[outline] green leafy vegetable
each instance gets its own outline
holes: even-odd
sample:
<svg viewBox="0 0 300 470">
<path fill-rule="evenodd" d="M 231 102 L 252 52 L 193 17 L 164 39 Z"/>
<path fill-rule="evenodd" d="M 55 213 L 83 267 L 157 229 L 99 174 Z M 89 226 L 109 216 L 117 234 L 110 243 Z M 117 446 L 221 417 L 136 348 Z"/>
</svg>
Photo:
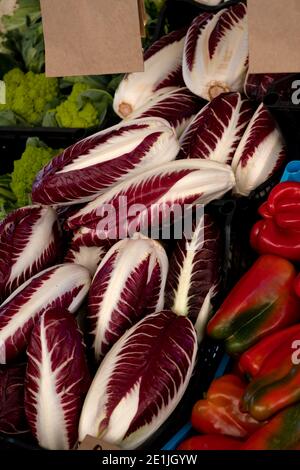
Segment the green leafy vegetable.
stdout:
<svg viewBox="0 0 300 470">
<path fill-rule="evenodd" d="M 57 103 L 58 93 L 59 92 L 58 81 L 56 78 L 46 78 L 44 74 L 34 74 L 32 71 L 25 74 L 19 69 L 13 69 L 4 76 L 4 81 L 6 85 L 6 105 L 2 105 L 2 111 L 6 109 L 12 111 L 17 116 L 31 125 L 40 125 L 46 111 L 53 103 Z M 17 117 L 15 121 L 19 121 Z M 10 113 L 10 118 L 13 118 Z"/>
<path fill-rule="evenodd" d="M 78 82 L 73 85 L 71 95 L 54 110 L 49 110 L 45 116 L 43 123 L 44 126 L 53 126 L 55 121 L 59 127 L 79 128 L 86 128 L 100 126 L 105 118 L 108 108 L 112 103 L 112 98 L 110 94 L 103 90 L 95 89 L 91 89 L 88 84 Z"/>
<path fill-rule="evenodd" d="M 38 172 L 57 154 L 61 152 L 61 150 L 53 150 L 37 138 L 29 138 L 27 141 L 26 148 L 20 159 L 14 162 L 14 170 L 12 174 L 12 178 L 11 187 L 17 199 L 17 206 L 24 206 L 30 204 L 30 196 L 33 182 Z"/>
<path fill-rule="evenodd" d="M 18 4 L 19 6 L 12 16 L 3 16 L 2 22 L 6 33 L 2 42 L 3 52 L 9 53 L 14 60 L 24 69 L 37 73 L 43 72 L 45 65 L 45 53 L 43 31 L 41 17 L 40 4 L 39 0 L 19 0 Z"/>
<path fill-rule="evenodd" d="M 6 15 L 2 18 L 2 22 L 6 31 L 19 30 L 26 26 L 30 23 L 35 22 L 41 19 L 40 0 L 18 0 L 17 4 L 18 6 L 12 15 Z"/>
</svg>

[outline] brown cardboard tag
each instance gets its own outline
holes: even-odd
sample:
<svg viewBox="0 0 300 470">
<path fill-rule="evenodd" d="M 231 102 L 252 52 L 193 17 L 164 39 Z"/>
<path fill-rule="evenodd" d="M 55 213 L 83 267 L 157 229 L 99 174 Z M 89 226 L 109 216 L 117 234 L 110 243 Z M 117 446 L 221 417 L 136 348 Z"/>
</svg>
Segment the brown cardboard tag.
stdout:
<svg viewBox="0 0 300 470">
<path fill-rule="evenodd" d="M 249 65 L 249 69 L 251 73 L 289 73 L 300 72 L 300 50 L 299 46 L 300 40 L 300 0 L 248 0 L 249 45 L 250 60 Z"/>
<path fill-rule="evenodd" d="M 137 0 L 41 0 L 41 4 L 45 42 L 46 58 L 46 75 L 50 77 L 56 76 L 93 75 L 144 71 L 140 26 L 140 18 Z"/>
<path fill-rule="evenodd" d="M 100 439 L 95 438 L 91 436 L 87 435 L 78 447 L 77 451 L 78 450 L 96 450 L 100 451 L 113 450 L 121 450 L 120 448 L 111 444 L 109 444 L 105 442 Z"/>
</svg>

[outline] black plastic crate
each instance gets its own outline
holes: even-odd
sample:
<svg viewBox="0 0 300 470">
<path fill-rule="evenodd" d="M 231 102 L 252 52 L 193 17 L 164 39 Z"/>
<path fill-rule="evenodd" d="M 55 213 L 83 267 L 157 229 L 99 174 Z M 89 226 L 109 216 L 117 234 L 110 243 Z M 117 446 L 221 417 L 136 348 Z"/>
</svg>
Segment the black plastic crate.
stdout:
<svg viewBox="0 0 300 470">
<path fill-rule="evenodd" d="M 225 1 L 215 6 L 211 6 L 200 3 L 193 0 L 167 0 L 161 11 L 156 30 L 153 39 L 155 40 L 161 37 L 164 33 L 164 26 L 166 23 L 169 27 L 170 31 L 176 30 L 190 25 L 194 18 L 200 14 L 206 12 L 217 12 L 232 5 L 239 3 L 244 0 L 235 0 Z"/>
</svg>

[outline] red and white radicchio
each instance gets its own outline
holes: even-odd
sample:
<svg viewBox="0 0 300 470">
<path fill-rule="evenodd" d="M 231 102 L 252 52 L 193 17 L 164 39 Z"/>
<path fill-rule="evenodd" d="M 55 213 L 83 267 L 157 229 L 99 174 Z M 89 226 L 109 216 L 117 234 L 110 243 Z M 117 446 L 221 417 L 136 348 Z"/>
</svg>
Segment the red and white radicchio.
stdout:
<svg viewBox="0 0 300 470">
<path fill-rule="evenodd" d="M 235 173 L 236 179 L 236 186 L 235 190 L 239 195 L 247 196 L 255 189 L 265 182 L 279 170 L 286 159 L 286 145 L 282 134 L 273 117 L 264 104 L 261 104 L 252 118 L 242 139 L 238 147 L 232 162 L 232 167 Z"/>
<path fill-rule="evenodd" d="M 75 250 L 84 247 L 89 247 L 91 248 L 96 247 L 100 248 L 106 253 L 113 243 L 112 241 L 107 239 L 103 239 L 97 230 L 97 224 L 91 223 L 90 226 L 85 227 L 81 227 L 74 231 L 73 236 L 71 243 L 71 249 Z M 72 215 L 76 213 L 75 211 Z"/>
<path fill-rule="evenodd" d="M 124 77 L 115 93 L 113 106 L 116 113 L 122 118 L 128 117 L 150 99 L 155 92 L 159 91 L 166 92 L 184 85 L 182 74 L 182 58 L 186 29 L 174 31 L 155 42 L 144 54 L 144 72 L 132 73 L 128 74 Z"/>
<path fill-rule="evenodd" d="M 205 99 L 210 100 L 224 92 L 235 91 L 242 92 L 248 66 L 248 43 L 247 10 L 243 3 L 239 3 L 215 13 L 204 13 L 195 18 L 187 33 L 185 42 L 183 60 L 183 75 L 186 86 L 195 94 Z"/>
<path fill-rule="evenodd" d="M 197 349 L 197 340 L 195 331 L 190 320 L 184 317 L 179 317 L 169 311 L 163 311 L 146 317 L 124 334 L 105 357 L 100 366 L 87 395 L 81 414 L 79 428 L 79 440 L 83 439 L 86 435 L 99 436 L 109 443 L 116 444 L 125 449 L 134 449 L 147 440 L 164 422 L 176 407 L 185 392 L 193 371 Z"/>
<path fill-rule="evenodd" d="M 4 364 L 8 363 L 17 357 L 27 347 L 33 327 L 41 315 L 47 308 L 58 307 L 69 309 L 73 314 L 78 309 L 88 292 L 90 285 L 90 274 L 84 267 L 73 264 L 66 264 L 50 268 L 35 276 L 19 287 L 0 307 L 0 364 Z"/>
<path fill-rule="evenodd" d="M 162 310 L 164 305 L 164 292 L 168 269 L 168 259 L 163 247 L 158 242 L 142 237 L 123 240 L 112 247 L 102 261 L 92 282 L 89 295 L 87 320 L 89 324 L 89 330 L 93 340 L 93 348 L 96 360 L 100 360 L 120 337 L 133 325 L 146 315 Z"/>
<path fill-rule="evenodd" d="M 207 204 L 213 200 L 220 198 L 226 193 L 231 190 L 235 183 L 234 175 L 230 166 L 209 160 L 192 159 L 172 162 L 144 172 L 143 174 L 128 180 L 95 199 L 67 220 L 69 228 L 73 229 L 94 224 L 99 236 L 118 239 L 131 235 L 136 231 L 145 233 L 145 229 L 149 228 L 153 229 L 161 224 L 169 224 L 172 216 L 174 222 L 182 215 L 181 207 L 191 208 L 196 204 Z M 128 210 L 123 211 L 125 203 Z M 107 216 L 107 208 L 111 209 Z"/>
<path fill-rule="evenodd" d="M 91 200 L 109 188 L 131 177 L 165 162 L 169 162 L 175 159 L 179 150 L 179 145 L 175 131 L 166 120 L 154 117 L 122 122 L 113 127 L 99 132 L 69 147 L 51 161 L 37 176 L 32 189 L 32 201 L 46 205 L 66 205 L 84 203 Z"/>
<path fill-rule="evenodd" d="M 81 333 L 74 318 L 68 311 L 58 308 L 47 311 L 43 314 L 33 330 L 27 352 L 28 358 L 25 386 L 25 411 L 32 432 L 41 447 L 52 450 L 67 450 L 73 448 L 78 438 L 78 426 L 82 404 L 90 383 L 90 378 L 85 355 L 85 350 Z"/>
<path fill-rule="evenodd" d="M 16 210 L 7 216 L 0 224 L 0 299 L 4 300 L 7 297 L 17 288 L 27 280 L 39 272 L 54 264 L 58 261 L 60 253 L 60 235 L 56 212 L 51 207 L 29 206 Z"/>
<path fill-rule="evenodd" d="M 0 366 L 0 433 L 17 434 L 30 431 L 26 420 L 24 406 L 24 386 L 26 366 L 24 363 L 19 365 L 7 366 Z"/>
<path fill-rule="evenodd" d="M 179 154 L 179 158 L 195 158 L 208 159 L 230 164 L 239 143 L 254 112 L 253 108 L 249 100 L 245 99 L 238 93 L 227 93 L 217 97 L 207 104 L 197 115 L 186 129 L 180 139 L 181 150 Z"/>
<path fill-rule="evenodd" d="M 221 277 L 222 251 L 220 230 L 215 220 L 210 215 L 206 214 L 198 220 L 194 222 L 193 230 L 190 237 L 185 236 L 177 244 L 170 260 L 170 267 L 167 281 L 165 297 L 165 308 L 168 308 L 178 315 L 187 316 L 193 323 L 197 332 L 198 338 L 198 342 L 202 340 L 209 317 L 212 311 L 212 301 L 219 291 Z"/>
<path fill-rule="evenodd" d="M 201 107 L 201 100 L 197 96 L 193 94 L 186 88 L 177 88 L 166 93 L 162 91 L 159 91 L 153 94 L 151 98 L 142 106 L 132 113 L 130 117 L 132 119 L 148 117 L 159 117 L 168 121 L 175 129 L 178 137 L 179 137 L 197 113 Z"/>
<path fill-rule="evenodd" d="M 82 246 L 76 247 L 78 246 L 72 246 L 68 251 L 63 262 L 68 263 L 72 263 L 83 266 L 90 272 L 91 276 L 93 276 L 97 270 L 99 264 L 103 258 L 106 253 L 104 246 L 100 247 L 95 246 L 91 247 Z"/>
</svg>

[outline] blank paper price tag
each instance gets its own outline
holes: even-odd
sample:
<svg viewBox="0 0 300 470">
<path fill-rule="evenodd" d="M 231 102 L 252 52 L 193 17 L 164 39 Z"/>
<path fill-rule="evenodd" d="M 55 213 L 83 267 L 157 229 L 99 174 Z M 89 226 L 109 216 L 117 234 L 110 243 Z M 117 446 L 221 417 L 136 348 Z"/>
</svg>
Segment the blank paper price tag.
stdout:
<svg viewBox="0 0 300 470">
<path fill-rule="evenodd" d="M 41 0 L 41 4 L 46 54 L 46 76 L 53 76 L 92 75 L 129 72 L 143 71 L 143 57 L 141 39 L 140 18 L 138 0 Z"/>
<path fill-rule="evenodd" d="M 248 0 L 249 43 L 250 59 L 249 67 L 251 73 L 289 73 L 300 72 L 300 0 Z"/>
</svg>

